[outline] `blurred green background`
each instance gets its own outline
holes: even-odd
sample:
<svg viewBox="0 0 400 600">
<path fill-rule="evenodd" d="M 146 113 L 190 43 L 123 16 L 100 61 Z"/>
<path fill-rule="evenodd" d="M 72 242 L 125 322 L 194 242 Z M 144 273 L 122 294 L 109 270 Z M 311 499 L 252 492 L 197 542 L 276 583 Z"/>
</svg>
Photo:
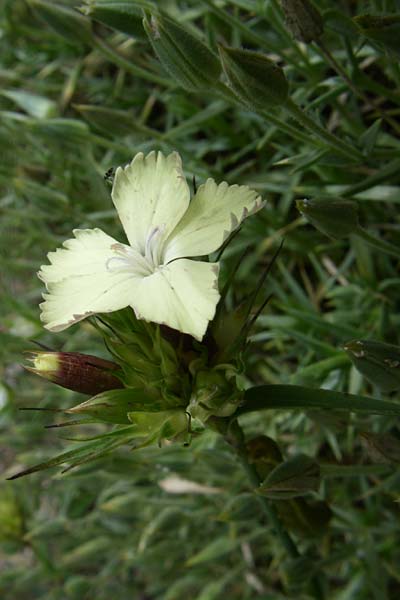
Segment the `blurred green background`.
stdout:
<svg viewBox="0 0 400 600">
<path fill-rule="evenodd" d="M 255 329 L 247 359 L 248 383 L 292 383 L 381 397 L 380 389 L 363 379 L 343 350 L 344 343 L 357 337 L 399 344 L 400 254 L 384 252 L 353 235 L 332 240 L 313 227 L 296 210 L 295 199 L 345 196 L 358 202 L 360 223 L 373 237 L 400 248 L 399 62 L 396 21 L 378 35 L 355 24 L 351 17 L 366 14 L 398 16 L 400 2 L 386 0 L 322 1 L 317 4 L 325 23 L 320 42 L 298 43 L 289 31 L 277 0 L 166 0 L 158 5 L 216 52 L 217 43 L 262 51 L 284 69 L 292 98 L 315 121 L 362 153 L 362 160 L 350 161 L 325 147 L 278 106 L 262 114 L 229 101 L 210 89 L 200 93 L 183 90 L 159 62 L 142 27 L 142 10 L 158 3 L 86 1 L 78 14 L 79 3 L 2 0 L 0 20 L 0 206 L 1 314 L 0 461 L 4 478 L 67 447 L 69 438 L 85 438 L 86 430 L 44 429 L 61 418 L 52 412 L 20 411 L 23 407 L 68 408 L 83 397 L 44 382 L 23 370 L 24 351 L 35 349 L 35 341 L 54 349 L 108 355 L 101 341 L 87 321 L 57 335 L 41 329 L 38 306 L 44 288 L 35 275 L 47 255 L 69 237 L 73 228 L 99 227 L 118 238 L 121 232 L 104 174 L 110 167 L 127 163 L 138 151 L 179 151 L 188 180 L 204 181 L 208 177 L 254 187 L 268 201 L 264 210 L 246 223 L 224 255 L 223 278 L 245 248 L 249 250 L 236 276 L 228 301 L 232 306 L 246 296 L 284 237 L 284 247 L 267 281 L 266 292 L 273 295 Z M 301 564 L 290 564 L 268 523 L 262 522 L 260 507 L 228 447 L 209 431 L 188 448 L 174 446 L 116 453 L 62 474 L 54 469 L 0 485 L 0 595 L 6 600 L 63 599 L 198 600 L 302 597 L 301 585 L 312 572 L 324 570 L 325 597 L 337 600 L 395 598 L 400 594 L 398 475 L 397 464 L 359 434 L 399 433 L 395 417 L 358 417 L 332 412 L 272 411 L 242 418 L 248 437 L 263 433 L 275 439 L 286 456 L 302 451 L 326 465 L 319 493 L 301 506 L 282 501 L 277 506 L 305 556 Z M 324 500 L 332 512 L 329 526 L 323 508 L 313 503 Z M 182 491 L 183 479 L 200 485 L 195 491 Z"/>
</svg>

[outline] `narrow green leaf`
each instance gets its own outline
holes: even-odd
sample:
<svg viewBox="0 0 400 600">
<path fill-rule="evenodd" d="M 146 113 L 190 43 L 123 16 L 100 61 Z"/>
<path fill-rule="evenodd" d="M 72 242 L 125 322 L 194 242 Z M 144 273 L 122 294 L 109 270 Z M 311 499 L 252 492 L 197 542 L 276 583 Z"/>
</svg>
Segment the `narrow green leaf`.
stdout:
<svg viewBox="0 0 400 600">
<path fill-rule="evenodd" d="M 94 458 L 107 452 L 126 442 L 131 436 L 132 428 L 128 427 L 114 432 L 110 432 L 115 434 L 122 433 L 122 439 L 112 440 L 107 438 L 112 437 L 107 434 L 100 436 L 94 441 L 90 443 L 85 443 L 58 455 L 48 460 L 23 470 L 8 478 L 9 480 L 13 480 L 29 474 L 43 470 L 51 467 L 58 466 L 69 463 L 72 466 L 79 464 L 83 460 L 90 458 Z"/>
<path fill-rule="evenodd" d="M 400 415 L 400 403 L 377 399 L 368 397 L 321 389 L 314 389 L 292 385 L 261 385 L 245 390 L 243 404 L 235 414 L 238 416 L 251 412 L 268 409 L 301 409 L 305 410 L 320 409 L 335 409 L 374 414 Z"/>
</svg>

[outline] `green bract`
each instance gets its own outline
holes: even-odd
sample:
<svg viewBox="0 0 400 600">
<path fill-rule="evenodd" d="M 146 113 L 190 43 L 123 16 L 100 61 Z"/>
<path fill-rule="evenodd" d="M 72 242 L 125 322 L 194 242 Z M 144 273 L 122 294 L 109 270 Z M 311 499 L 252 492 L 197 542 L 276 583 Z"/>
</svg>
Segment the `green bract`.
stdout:
<svg viewBox="0 0 400 600">
<path fill-rule="evenodd" d="M 128 418 L 128 413 L 139 412 L 151 413 L 163 410 L 163 404 L 157 396 L 143 389 L 125 388 L 127 389 L 115 389 L 99 394 L 65 412 L 76 415 L 87 415 L 101 421 L 119 424 L 128 424 L 132 421 Z"/>
<path fill-rule="evenodd" d="M 243 394 L 237 389 L 235 377 L 233 373 L 228 373 L 224 370 L 212 370 L 202 369 L 196 374 L 193 386 L 191 399 L 188 409 L 191 415 L 205 423 L 210 416 L 226 417 L 232 415 L 235 411 L 240 403 Z"/>
</svg>

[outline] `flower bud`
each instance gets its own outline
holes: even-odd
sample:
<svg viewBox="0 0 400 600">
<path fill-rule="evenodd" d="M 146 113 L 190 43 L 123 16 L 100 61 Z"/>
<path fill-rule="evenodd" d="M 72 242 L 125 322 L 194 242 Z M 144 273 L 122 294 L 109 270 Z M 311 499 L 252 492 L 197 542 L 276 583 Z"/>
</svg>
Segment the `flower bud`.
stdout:
<svg viewBox="0 0 400 600">
<path fill-rule="evenodd" d="M 165 69 L 178 84 L 189 91 L 196 91 L 214 87 L 219 78 L 221 71 L 221 67 L 217 58 L 209 48 L 196 37 L 169 17 L 159 14 L 152 14 L 149 21 L 147 15 L 143 21 L 143 25 L 154 50 Z"/>
<path fill-rule="evenodd" d="M 303 216 L 322 233 L 332 238 L 337 239 L 344 238 L 351 234 L 357 233 L 359 228 L 358 213 L 358 207 L 356 202 L 345 200 L 315 200 L 304 199 L 296 201 L 296 207 Z"/>
<path fill-rule="evenodd" d="M 221 370 L 200 370 L 196 375 L 193 387 L 192 395 L 188 410 L 193 417 L 199 419 L 204 423 L 210 416 L 225 417 L 232 415 L 239 405 L 242 398 L 242 392 L 239 391 L 236 386 L 235 378 L 228 379 L 226 373 Z"/>
<path fill-rule="evenodd" d="M 309 0 L 281 0 L 282 8 L 285 15 L 285 22 L 293 37 L 297 40 L 307 43 L 317 40 L 322 35 L 324 28 L 323 20 L 319 12 Z"/>
<path fill-rule="evenodd" d="M 124 388 L 126 389 L 110 389 L 93 397 L 78 405 L 65 411 L 70 414 L 82 414 L 87 415 L 102 422 L 121 424 L 127 424 L 132 423 L 127 414 L 134 411 L 155 412 L 163 410 L 165 407 L 158 397 L 141 389 Z"/>
<path fill-rule="evenodd" d="M 245 105 L 253 109 L 262 110 L 272 106 L 284 104 L 288 97 L 289 88 L 287 80 L 282 69 L 276 65 L 263 54 L 253 51 L 220 46 L 219 51 L 223 69 L 232 90 Z"/>
<path fill-rule="evenodd" d="M 261 494 L 274 499 L 292 498 L 306 494 L 311 491 L 317 491 L 320 481 L 320 470 L 319 465 L 310 458 L 304 455 L 299 455 L 279 464 L 267 477 L 258 490 Z"/>
<path fill-rule="evenodd" d="M 89 44 L 92 40 L 91 25 L 90 20 L 72 8 L 44 0 L 29 0 L 29 4 L 33 9 L 35 14 L 51 28 L 55 32 L 70 42 L 77 43 L 85 42 Z"/>
<path fill-rule="evenodd" d="M 151 9 L 153 5 L 150 2 L 130 0 L 85 0 L 84 5 L 80 10 L 84 14 L 94 20 L 106 25 L 111 28 L 129 35 L 139 38 L 145 37 L 142 24 L 143 8 Z"/>
<path fill-rule="evenodd" d="M 114 375 L 120 371 L 120 367 L 115 363 L 95 356 L 87 355 L 76 352 L 53 352 L 42 351 L 38 352 L 31 352 L 30 360 L 34 366 L 24 367 L 30 371 L 63 387 L 81 393 L 91 395 L 98 394 L 106 390 L 110 390 L 123 387 L 120 379 Z"/>
<path fill-rule="evenodd" d="M 365 37 L 374 42 L 382 49 L 391 51 L 400 54 L 400 15 L 389 15 L 385 16 L 365 14 L 366 15 L 360 15 L 353 18 L 354 22 Z"/>
<path fill-rule="evenodd" d="M 400 389 L 400 347 L 394 345 L 368 340 L 355 340 L 345 344 L 344 349 L 359 372 L 369 381 L 385 392 L 390 392 Z"/>
</svg>

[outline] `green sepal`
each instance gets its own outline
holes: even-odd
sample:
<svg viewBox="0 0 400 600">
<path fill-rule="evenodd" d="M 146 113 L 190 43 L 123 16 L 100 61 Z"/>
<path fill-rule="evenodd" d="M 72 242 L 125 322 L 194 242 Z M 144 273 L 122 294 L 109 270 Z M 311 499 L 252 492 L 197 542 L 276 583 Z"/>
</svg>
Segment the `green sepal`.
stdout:
<svg viewBox="0 0 400 600">
<path fill-rule="evenodd" d="M 185 387 L 187 382 L 173 344 L 162 335 L 161 329 L 158 325 L 137 320 L 132 309 L 126 309 L 95 318 L 94 325 L 102 332 L 107 347 L 114 358 L 121 366 L 123 373 L 121 379 L 127 388 L 142 388 L 146 394 L 155 392 L 167 402 L 165 406 L 170 408 L 180 406 L 185 402 L 181 399 L 186 398 Z"/>
<path fill-rule="evenodd" d="M 145 445 L 157 441 L 160 446 L 164 440 L 174 440 L 186 438 L 189 433 L 189 415 L 182 409 L 174 409 L 155 412 L 133 411 L 128 414 L 128 419 L 134 426 L 134 437 L 142 437 L 146 438 Z"/>
<path fill-rule="evenodd" d="M 147 413 L 151 413 L 164 410 L 165 406 L 160 398 L 155 395 L 150 394 L 142 389 L 134 389 L 127 388 L 112 390 L 99 394 L 72 408 L 65 411 L 70 414 L 84 414 L 103 422 L 119 424 L 128 424 L 132 422 L 128 415 L 133 411 L 142 411 Z"/>
</svg>

